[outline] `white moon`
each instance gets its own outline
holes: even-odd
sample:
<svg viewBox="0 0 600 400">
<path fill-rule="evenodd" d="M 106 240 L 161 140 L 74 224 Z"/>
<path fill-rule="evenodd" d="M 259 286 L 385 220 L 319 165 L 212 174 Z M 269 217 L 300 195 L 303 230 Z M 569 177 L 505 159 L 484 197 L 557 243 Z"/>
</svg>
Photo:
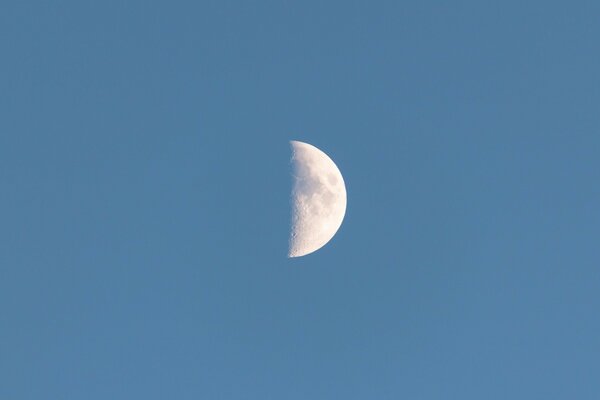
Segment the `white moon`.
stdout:
<svg viewBox="0 0 600 400">
<path fill-rule="evenodd" d="M 288 257 L 297 257 L 306 255 L 319 249 L 329 242 L 341 225 L 345 214 L 347 202 L 345 183 L 339 170 L 332 160 L 323 152 L 310 144 L 291 140 L 293 176 L 291 228 Z"/>
</svg>

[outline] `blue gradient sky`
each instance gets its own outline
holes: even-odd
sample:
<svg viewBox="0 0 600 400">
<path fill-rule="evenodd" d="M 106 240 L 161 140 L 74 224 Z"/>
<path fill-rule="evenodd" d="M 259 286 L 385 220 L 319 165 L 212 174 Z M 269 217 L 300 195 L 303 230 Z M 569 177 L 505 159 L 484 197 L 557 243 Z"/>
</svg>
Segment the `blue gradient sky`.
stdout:
<svg viewBox="0 0 600 400">
<path fill-rule="evenodd" d="M 400 2 L 62 1 L 3 2 L 0 18 L 0 399 L 534 399 L 597 399 L 600 392 L 597 357 L 600 352 L 600 182 L 600 30 L 598 1 Z M 286 259 L 289 212 L 289 143 L 293 139 L 312 143 L 329 154 L 343 172 L 348 192 L 347 218 L 335 238 L 317 253 L 298 259 Z"/>
</svg>

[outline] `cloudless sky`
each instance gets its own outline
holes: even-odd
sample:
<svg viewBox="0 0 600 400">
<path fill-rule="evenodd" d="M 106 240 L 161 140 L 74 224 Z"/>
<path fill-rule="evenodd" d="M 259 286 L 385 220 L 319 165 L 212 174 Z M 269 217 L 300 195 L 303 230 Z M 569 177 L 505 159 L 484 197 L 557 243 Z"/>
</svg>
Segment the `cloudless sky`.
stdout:
<svg viewBox="0 0 600 400">
<path fill-rule="evenodd" d="M 600 3 L 540 1 L 296 1 L 7 1 L 0 10 L 0 399 L 52 399 L 597 399 L 600 394 L 600 182 Z M 347 185 L 348 207 L 344 223 L 332 241 L 316 253 L 297 259 L 286 259 L 289 223 L 290 149 L 289 140 L 309 142 L 326 152 L 339 166 Z"/>
</svg>

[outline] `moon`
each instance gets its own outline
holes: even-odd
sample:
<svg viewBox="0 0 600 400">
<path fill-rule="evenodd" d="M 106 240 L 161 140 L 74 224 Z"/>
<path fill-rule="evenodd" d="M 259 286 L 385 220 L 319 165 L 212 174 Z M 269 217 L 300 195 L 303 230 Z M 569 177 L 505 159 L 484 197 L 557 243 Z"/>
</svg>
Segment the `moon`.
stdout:
<svg viewBox="0 0 600 400">
<path fill-rule="evenodd" d="M 345 184 L 341 172 L 332 160 L 322 151 L 310 144 L 298 141 L 291 141 L 292 156 L 291 161 L 292 165 L 293 185 L 291 199 L 291 222 L 288 257 L 300 257 L 316 251 L 329 242 L 336 233 L 341 225 L 345 215 L 347 203 L 347 197 Z"/>
</svg>

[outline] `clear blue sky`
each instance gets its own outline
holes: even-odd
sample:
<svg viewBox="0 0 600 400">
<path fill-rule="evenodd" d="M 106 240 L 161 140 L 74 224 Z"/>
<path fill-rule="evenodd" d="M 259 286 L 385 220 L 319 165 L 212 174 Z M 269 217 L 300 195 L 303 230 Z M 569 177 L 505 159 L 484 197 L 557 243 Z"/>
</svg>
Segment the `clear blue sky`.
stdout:
<svg viewBox="0 0 600 400">
<path fill-rule="evenodd" d="M 600 394 L 600 243 L 600 4 L 596 1 L 409 2 L 287 1 L 59 1 L 4 1 L 0 17 L 0 399 L 463 399 L 597 399 Z M 347 218 L 335 238 L 317 253 L 298 259 L 286 259 L 289 212 L 289 144 L 291 138 L 314 144 L 332 157 L 344 175 L 348 192 Z"/>
</svg>

